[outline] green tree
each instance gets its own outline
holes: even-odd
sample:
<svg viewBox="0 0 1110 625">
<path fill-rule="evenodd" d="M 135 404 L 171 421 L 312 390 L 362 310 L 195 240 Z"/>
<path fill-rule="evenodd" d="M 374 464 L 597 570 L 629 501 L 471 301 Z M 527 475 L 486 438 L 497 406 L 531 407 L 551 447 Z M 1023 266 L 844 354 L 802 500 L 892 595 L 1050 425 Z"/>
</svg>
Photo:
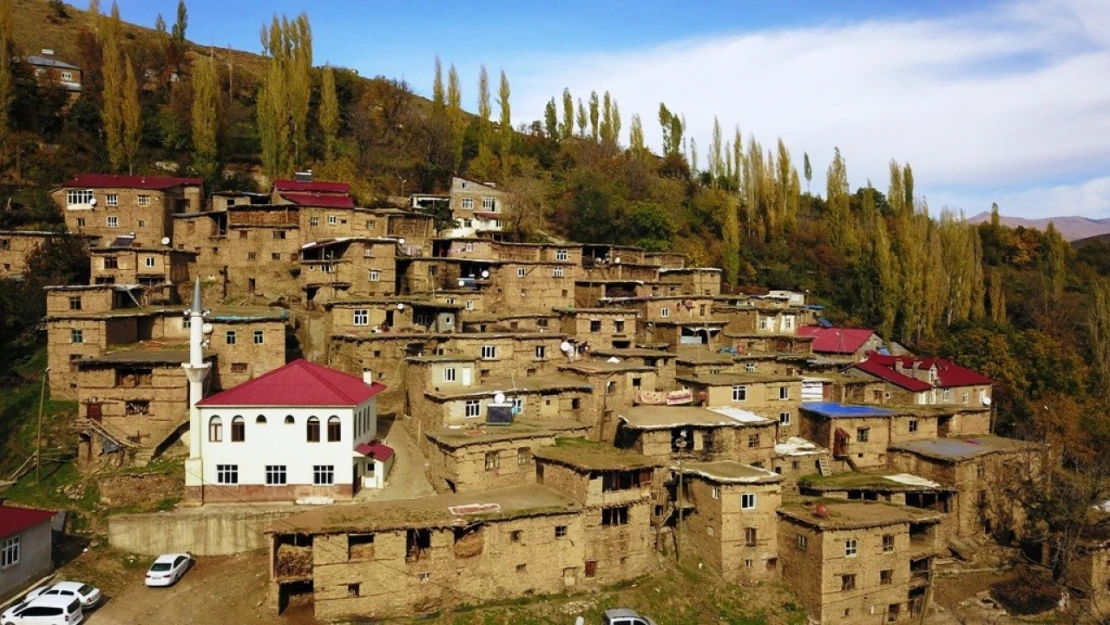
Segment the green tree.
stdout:
<svg viewBox="0 0 1110 625">
<path fill-rule="evenodd" d="M 461 105 L 461 88 L 459 76 L 453 63 L 449 69 L 447 95 L 447 118 L 449 133 L 449 142 L 453 158 L 453 169 L 456 173 L 460 171 L 462 162 L 465 130 L 466 126 L 466 117 Z"/>
<path fill-rule="evenodd" d="M 620 134 L 622 127 L 621 115 L 618 102 L 613 98 L 611 108 L 611 118 L 610 122 L 611 126 L 610 139 L 611 146 L 615 148 L 619 148 L 620 142 Z"/>
<path fill-rule="evenodd" d="M 159 36 L 168 35 L 167 30 L 167 25 L 161 13 L 158 13 L 156 17 L 155 24 L 155 29 Z"/>
<path fill-rule="evenodd" d="M 631 155 L 637 159 L 642 159 L 647 152 L 645 144 L 643 129 L 641 119 L 639 114 L 633 114 L 630 125 L 630 134 L 629 138 Z"/>
<path fill-rule="evenodd" d="M 172 36 L 174 40 L 178 45 L 183 47 L 186 39 L 186 32 L 188 21 L 187 9 L 184 0 L 179 0 L 177 7 L 176 17 L 176 21 L 172 29 Z"/>
<path fill-rule="evenodd" d="M 565 139 L 571 137 L 574 133 L 574 102 L 569 88 L 564 88 L 562 96 L 562 121 L 559 128 L 559 139 Z"/>
<path fill-rule="evenodd" d="M 438 115 L 443 115 L 446 105 L 444 85 L 442 73 L 442 69 L 440 57 L 436 55 L 434 63 L 434 69 L 433 94 L 432 100 L 433 106 L 433 112 Z"/>
<path fill-rule="evenodd" d="M 855 229 L 850 208 L 850 195 L 845 163 L 838 148 L 836 147 L 833 160 L 829 167 L 827 174 L 827 188 L 826 201 L 832 242 L 835 247 L 851 256 L 854 251 L 856 244 Z"/>
<path fill-rule="evenodd" d="M 292 21 L 274 16 L 270 26 L 261 28 L 261 39 L 264 51 L 269 56 L 269 68 L 260 89 L 256 108 L 259 133 L 261 137 L 263 170 L 272 178 L 289 174 L 307 158 L 307 121 L 311 92 L 312 40 L 311 29 L 307 15 L 303 13 Z"/>
<path fill-rule="evenodd" d="M 484 64 L 480 68 L 478 87 L 478 112 L 479 134 L 479 143 L 487 145 L 490 141 L 489 130 L 490 117 L 492 112 L 491 105 L 488 73 Z"/>
<path fill-rule="evenodd" d="M 118 5 L 113 3 L 110 17 L 103 21 L 103 59 L 102 70 L 104 86 L 103 90 L 102 119 L 111 170 L 120 171 L 127 159 L 125 147 L 123 109 L 123 97 L 125 86 L 125 78 L 124 61 L 122 57 L 120 38 L 121 25 Z"/>
<path fill-rule="evenodd" d="M 545 106 L 545 119 L 544 124 L 546 135 L 553 140 L 558 140 L 560 137 L 557 106 L 554 96 L 550 100 Z"/>
<path fill-rule="evenodd" d="M 813 173 L 811 163 L 807 152 L 803 152 L 803 159 L 804 175 L 807 182 L 807 195 L 810 191 L 810 185 L 812 178 Z"/>
<path fill-rule="evenodd" d="M 512 149 L 514 136 L 514 131 L 512 126 L 510 98 L 511 93 L 510 84 L 506 74 L 503 69 L 500 73 L 499 95 L 498 100 L 500 112 L 499 133 L 502 176 L 506 178 L 510 175 L 513 161 Z"/>
<path fill-rule="evenodd" d="M 335 147 L 339 131 L 340 119 L 339 105 L 337 96 L 334 71 L 332 67 L 328 66 L 323 69 L 320 100 L 318 117 L 320 126 L 324 136 L 326 161 L 335 158 Z M 437 82 L 440 82 L 440 100 L 439 117 L 443 116 L 442 85 L 438 78 L 439 65 L 437 57 Z"/>
<path fill-rule="evenodd" d="M 201 57 L 194 67 L 193 76 L 192 134 L 194 156 L 194 166 L 198 173 L 208 181 L 215 180 L 220 169 L 219 154 L 220 106 L 220 96 L 218 78 L 214 59 L 210 57 Z"/>
<path fill-rule="evenodd" d="M 594 142 L 598 142 L 600 133 L 599 120 L 599 99 L 596 91 L 591 91 L 589 102 L 589 111 L 590 129 L 591 137 Z"/>
<path fill-rule="evenodd" d="M 123 121 L 123 146 L 124 154 L 128 164 L 128 173 L 134 173 L 134 167 L 140 144 L 142 133 L 142 112 L 139 97 L 139 87 L 135 73 L 134 67 L 128 55 L 124 59 L 124 79 L 123 92 L 121 100 L 121 113 Z"/>
<path fill-rule="evenodd" d="M 585 138 L 588 120 L 587 114 L 582 99 L 578 97 L 577 108 L 577 113 L 576 118 L 579 136 Z"/>
</svg>

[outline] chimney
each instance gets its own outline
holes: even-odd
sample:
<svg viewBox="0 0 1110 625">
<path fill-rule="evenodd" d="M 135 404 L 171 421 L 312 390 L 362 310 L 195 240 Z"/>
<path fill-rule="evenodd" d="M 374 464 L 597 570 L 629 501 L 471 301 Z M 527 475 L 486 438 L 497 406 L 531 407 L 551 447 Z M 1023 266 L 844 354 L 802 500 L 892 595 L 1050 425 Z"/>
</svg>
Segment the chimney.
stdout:
<svg viewBox="0 0 1110 625">
<path fill-rule="evenodd" d="M 53 49 L 41 49 L 41 54 L 47 57 L 51 57 L 55 54 Z"/>
<path fill-rule="evenodd" d="M 305 171 L 295 172 L 294 177 L 294 182 L 305 183 L 309 183 L 313 182 L 313 173 L 311 169 Z"/>
<path fill-rule="evenodd" d="M 363 382 L 367 385 L 374 385 L 374 378 L 373 373 L 371 369 L 364 369 L 362 374 L 363 378 Z"/>
</svg>

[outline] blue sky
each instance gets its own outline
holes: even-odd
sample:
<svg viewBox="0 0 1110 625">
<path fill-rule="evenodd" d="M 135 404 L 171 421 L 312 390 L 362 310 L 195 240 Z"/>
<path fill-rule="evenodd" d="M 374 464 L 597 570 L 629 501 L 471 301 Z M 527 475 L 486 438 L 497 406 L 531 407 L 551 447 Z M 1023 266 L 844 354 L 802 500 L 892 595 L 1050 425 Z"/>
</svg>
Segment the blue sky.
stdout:
<svg viewBox="0 0 1110 625">
<path fill-rule="evenodd" d="M 307 9 L 313 25 L 315 61 L 408 80 L 418 93 L 429 93 L 434 55 L 460 68 L 465 102 L 472 109 L 478 67 L 485 63 L 493 76 L 503 68 L 511 80 L 514 124 L 540 118 L 544 101 L 569 86 L 576 97 L 608 89 L 620 103 L 626 133 L 630 114 L 640 112 L 649 143 L 656 146 L 660 134 L 654 117 L 660 101 L 687 116 L 689 135 L 697 139 L 703 165 L 715 114 L 731 137 L 734 124 L 770 147 L 781 135 L 799 166 L 803 151 L 814 161 L 814 190 L 823 189 L 823 173 L 835 145 L 844 152 L 852 185 L 886 186 L 887 163 L 892 158 L 913 164 L 918 188 L 935 214 L 943 205 L 975 214 L 998 200 L 1004 215 L 1037 216 L 1075 214 L 1110 218 L 1110 20 L 1110 3 L 1103 0 L 1015 0 L 1008 2 L 752 1 L 658 2 L 440 2 L 187 0 L 190 16 L 188 37 L 198 43 L 259 51 L 258 28 L 275 13 L 294 15 Z M 159 11 L 172 23 L 177 0 L 121 0 L 120 9 L 126 20 L 151 25 Z"/>
</svg>

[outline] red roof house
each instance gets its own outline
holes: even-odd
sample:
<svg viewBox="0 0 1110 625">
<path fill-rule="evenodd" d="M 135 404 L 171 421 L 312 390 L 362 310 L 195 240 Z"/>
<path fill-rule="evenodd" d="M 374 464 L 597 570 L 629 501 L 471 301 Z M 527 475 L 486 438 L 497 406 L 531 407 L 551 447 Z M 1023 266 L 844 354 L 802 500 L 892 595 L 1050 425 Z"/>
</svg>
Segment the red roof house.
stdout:
<svg viewBox="0 0 1110 625">
<path fill-rule="evenodd" d="M 80 188 L 84 189 L 101 188 L 126 188 L 156 190 L 163 190 L 181 186 L 201 186 L 204 182 L 203 178 L 121 175 L 84 173 L 63 184 L 62 188 Z"/>
<path fill-rule="evenodd" d="M 350 184 L 339 182 L 314 182 L 287 180 L 275 180 L 273 184 L 275 190 L 281 193 L 291 192 L 300 193 L 317 193 L 346 194 L 350 193 Z"/>
<path fill-rule="evenodd" d="M 0 539 L 6 538 L 45 522 L 50 522 L 57 513 L 53 511 L 13 507 L 5 505 L 0 505 Z"/>
<path fill-rule="evenodd" d="M 994 384 L 990 378 L 942 358 L 921 358 L 909 356 L 890 356 L 871 353 L 865 361 L 855 364 L 854 368 L 913 392 L 928 390 L 934 387 L 944 389 L 973 386 L 988 386 Z"/>
<path fill-rule="evenodd" d="M 52 511 L 15 507 L 0 505 L 0 546 L 4 550 L 3 571 L 0 575 L 0 597 L 9 597 L 46 575 L 53 569 L 52 546 L 53 531 L 52 522 L 57 513 Z"/>
<path fill-rule="evenodd" d="M 380 441 L 375 440 L 368 443 L 362 443 L 356 446 L 355 451 L 359 454 L 384 463 L 388 461 L 395 453 L 393 449 Z"/>
<path fill-rule="evenodd" d="M 351 375 L 300 359 L 239 385 L 201 400 L 197 405 L 201 407 L 252 407 L 275 406 L 310 407 L 352 407 L 363 403 L 386 389 L 385 385 L 375 382 L 368 385 L 362 377 Z"/>
<path fill-rule="evenodd" d="M 354 200 L 348 195 L 315 193 L 287 192 L 279 195 L 287 201 L 302 206 L 321 207 L 328 208 L 355 208 Z"/>
<path fill-rule="evenodd" d="M 872 329 L 810 326 L 802 326 L 797 329 L 800 336 L 815 337 L 812 346 L 812 352 L 819 354 L 842 356 L 849 356 L 856 355 L 862 357 L 867 351 L 877 348 L 881 341 Z"/>
</svg>

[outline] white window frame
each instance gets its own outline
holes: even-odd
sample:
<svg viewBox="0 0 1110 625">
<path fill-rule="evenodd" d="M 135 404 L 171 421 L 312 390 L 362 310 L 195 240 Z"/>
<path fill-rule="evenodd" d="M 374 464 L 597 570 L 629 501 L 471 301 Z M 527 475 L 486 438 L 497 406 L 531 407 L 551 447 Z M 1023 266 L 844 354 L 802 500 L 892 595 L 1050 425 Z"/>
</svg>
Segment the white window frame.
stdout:
<svg viewBox="0 0 1110 625">
<path fill-rule="evenodd" d="M 114 215 L 110 215 L 106 217 L 106 227 L 111 228 L 119 228 L 119 217 Z"/>
<path fill-rule="evenodd" d="M 442 376 L 443 382 L 455 382 L 457 378 L 457 372 L 456 368 L 452 367 L 448 367 L 443 369 Z"/>
<path fill-rule="evenodd" d="M 380 282 L 380 270 L 369 270 L 369 281 L 374 282 Z"/>
<path fill-rule="evenodd" d="M 137 205 L 140 207 L 149 207 L 151 204 L 151 196 L 146 194 L 141 194 L 137 196 Z"/>
<path fill-rule="evenodd" d="M 856 557 L 858 554 L 858 539 L 855 538 L 845 539 L 845 558 Z"/>
<path fill-rule="evenodd" d="M 110 193 L 105 196 L 106 200 L 105 201 L 106 206 L 113 207 L 117 207 L 119 204 L 119 195 L 115 193 Z"/>
<path fill-rule="evenodd" d="M 779 424 L 782 426 L 787 426 L 791 425 L 792 419 L 792 412 L 780 412 L 779 417 Z"/>
<path fill-rule="evenodd" d="M 554 267 L 552 273 L 552 278 L 564 278 L 564 269 L 561 267 Z"/>
<path fill-rule="evenodd" d="M 288 476 L 287 465 L 265 465 L 265 484 L 268 486 L 282 486 L 288 484 Z"/>
<path fill-rule="evenodd" d="M 62 71 L 61 74 L 61 80 L 71 82 L 73 79 L 73 75 L 71 71 Z"/>
<path fill-rule="evenodd" d="M 334 465 L 313 465 L 313 485 L 320 486 L 330 486 L 335 484 L 335 469 Z"/>
<path fill-rule="evenodd" d="M 770 317 L 766 316 L 758 315 L 758 330 L 765 331 L 769 329 L 769 321 Z"/>
<path fill-rule="evenodd" d="M 338 225 L 338 216 L 336 215 L 328 215 L 327 217 L 327 221 L 328 225 Z"/>
<path fill-rule="evenodd" d="M 732 401 L 737 402 L 747 402 L 747 386 L 743 385 L 732 386 Z"/>
<path fill-rule="evenodd" d="M 225 333 L 225 345 L 237 345 L 237 331 L 233 330 L 227 330 Z"/>
<path fill-rule="evenodd" d="M 756 493 L 742 493 L 740 502 L 741 510 L 755 510 L 758 502 L 758 498 Z"/>
<path fill-rule="evenodd" d="M 749 362 L 745 364 L 745 373 L 756 373 L 757 365 L 753 362 Z"/>
<path fill-rule="evenodd" d="M 0 542 L 0 569 L 10 567 L 19 564 L 21 556 L 21 535 L 15 535 Z"/>
<path fill-rule="evenodd" d="M 309 220 L 309 226 L 312 227 L 318 227 L 319 225 L 319 217 L 310 217 Z"/>
<path fill-rule="evenodd" d="M 712 498 L 716 500 L 716 499 L 720 499 L 721 491 L 719 486 L 712 486 L 711 493 Z"/>
<path fill-rule="evenodd" d="M 460 208 L 468 210 L 473 210 L 474 206 L 474 202 L 473 198 L 462 198 L 460 204 Z"/>
<path fill-rule="evenodd" d="M 261 345 L 265 343 L 265 335 L 263 330 L 254 330 L 253 333 L 253 345 Z"/>
<path fill-rule="evenodd" d="M 152 256 L 144 256 L 144 267 L 151 268 L 155 267 L 155 258 Z"/>
<path fill-rule="evenodd" d="M 235 485 L 239 483 L 239 469 L 237 464 L 216 464 L 217 484 Z"/>
<path fill-rule="evenodd" d="M 482 210 L 490 212 L 496 212 L 496 201 L 494 197 L 490 196 L 483 196 L 481 202 Z"/>
<path fill-rule="evenodd" d="M 660 316 L 663 318 L 668 318 L 670 315 L 670 311 L 668 307 L 662 307 L 660 310 Z"/>
<path fill-rule="evenodd" d="M 474 250 L 474 244 L 471 242 L 465 242 L 463 251 L 466 252 L 473 252 Z"/>
<path fill-rule="evenodd" d="M 546 359 L 546 345 L 537 345 L 535 348 L 535 359 L 542 360 Z"/>
<path fill-rule="evenodd" d="M 493 360 L 497 358 L 497 346 L 493 345 L 481 345 L 481 358 L 484 360 Z"/>
<path fill-rule="evenodd" d="M 355 326 L 369 326 L 369 309 L 355 309 L 352 313 L 352 324 Z"/>
<path fill-rule="evenodd" d="M 523 278 L 526 276 L 526 272 L 525 268 L 521 267 L 516 269 L 516 274 L 518 278 Z"/>
<path fill-rule="evenodd" d="M 474 310 L 474 301 L 472 300 L 466 300 L 465 305 L 465 309 L 468 310 Z"/>
<path fill-rule="evenodd" d="M 466 400 L 464 406 L 464 418 L 475 418 L 480 416 L 481 412 L 481 405 L 479 400 Z"/>
<path fill-rule="evenodd" d="M 66 191 L 67 207 L 78 206 L 91 206 L 95 197 L 92 189 L 74 189 Z"/>
<path fill-rule="evenodd" d="M 557 249 L 556 252 L 556 261 L 569 261 L 569 255 L 568 250 L 564 249 Z"/>
<path fill-rule="evenodd" d="M 784 385 L 779 387 L 779 400 L 789 400 L 789 387 Z"/>
<path fill-rule="evenodd" d="M 782 319 L 782 326 L 784 330 L 794 330 L 794 323 L 795 319 L 793 315 L 784 315 Z"/>
</svg>

